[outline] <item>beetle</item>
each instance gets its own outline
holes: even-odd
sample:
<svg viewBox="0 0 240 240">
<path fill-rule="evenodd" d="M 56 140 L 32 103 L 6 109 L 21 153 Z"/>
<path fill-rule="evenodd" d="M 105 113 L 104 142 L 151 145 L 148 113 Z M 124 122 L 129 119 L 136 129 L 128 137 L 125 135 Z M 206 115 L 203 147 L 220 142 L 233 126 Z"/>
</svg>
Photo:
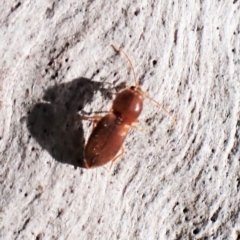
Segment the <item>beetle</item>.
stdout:
<svg viewBox="0 0 240 240">
<path fill-rule="evenodd" d="M 168 111 L 157 102 L 153 99 L 149 97 L 146 93 L 142 91 L 136 79 L 136 75 L 131 61 L 127 55 L 122 48 L 118 48 L 112 45 L 112 46 L 117 53 L 121 52 L 125 56 L 129 63 L 134 76 L 135 85 L 125 89 L 117 93 L 110 110 L 107 114 L 99 119 L 99 117 L 87 117 L 87 119 L 91 119 L 96 121 L 96 125 L 91 133 L 84 150 L 84 160 L 86 168 L 92 168 L 99 167 L 111 161 L 113 162 L 123 154 L 123 149 L 122 146 L 125 139 L 130 129 L 137 120 L 142 111 L 143 107 L 143 102 L 144 98 L 148 98 L 156 103 L 160 107 L 169 115 L 172 116 Z M 118 154 L 121 149 L 122 153 Z"/>
</svg>

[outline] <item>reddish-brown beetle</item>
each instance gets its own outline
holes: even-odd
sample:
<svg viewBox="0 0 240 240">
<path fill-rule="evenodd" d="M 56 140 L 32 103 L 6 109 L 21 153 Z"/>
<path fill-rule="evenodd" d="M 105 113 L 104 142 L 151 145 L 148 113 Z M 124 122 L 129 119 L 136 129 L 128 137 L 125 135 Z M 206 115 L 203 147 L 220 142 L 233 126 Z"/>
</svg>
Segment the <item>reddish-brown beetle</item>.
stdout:
<svg viewBox="0 0 240 240">
<path fill-rule="evenodd" d="M 93 168 L 101 166 L 111 161 L 115 161 L 119 157 L 124 153 L 117 155 L 120 150 L 129 130 L 133 123 L 137 121 L 138 117 L 141 113 L 143 106 L 143 99 L 147 97 L 148 98 L 153 101 L 171 116 L 160 104 L 153 99 L 146 95 L 141 89 L 136 79 L 136 75 L 132 64 L 129 58 L 125 52 L 120 48 L 112 47 L 118 52 L 122 52 L 130 64 L 132 70 L 134 75 L 135 86 L 132 86 L 123 90 L 117 94 L 115 99 L 114 99 L 112 107 L 108 114 L 102 117 L 97 123 L 91 134 L 85 147 L 85 168 Z M 87 119 L 97 119 L 97 117 L 90 117 Z"/>
</svg>

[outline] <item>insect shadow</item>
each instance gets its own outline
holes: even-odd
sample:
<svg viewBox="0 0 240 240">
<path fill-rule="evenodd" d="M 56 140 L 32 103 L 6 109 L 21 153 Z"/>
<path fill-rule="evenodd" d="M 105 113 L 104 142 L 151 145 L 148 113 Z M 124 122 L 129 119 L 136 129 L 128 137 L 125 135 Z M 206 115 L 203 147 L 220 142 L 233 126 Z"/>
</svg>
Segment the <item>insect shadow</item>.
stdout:
<svg viewBox="0 0 240 240">
<path fill-rule="evenodd" d="M 81 77 L 71 81 L 71 82 L 56 85 L 47 89 L 44 94 L 43 98 L 43 102 L 38 103 L 33 106 L 28 116 L 27 125 L 31 135 L 33 136 L 42 148 L 46 149 L 55 160 L 59 162 L 72 165 L 75 167 L 80 167 L 84 168 L 84 147 L 85 143 L 83 127 L 81 121 L 76 121 L 78 112 L 82 110 L 86 104 L 91 102 L 95 92 L 100 91 L 104 97 L 111 98 L 111 93 L 109 96 L 109 89 L 103 88 L 103 83 L 93 81 L 86 78 Z"/>
</svg>

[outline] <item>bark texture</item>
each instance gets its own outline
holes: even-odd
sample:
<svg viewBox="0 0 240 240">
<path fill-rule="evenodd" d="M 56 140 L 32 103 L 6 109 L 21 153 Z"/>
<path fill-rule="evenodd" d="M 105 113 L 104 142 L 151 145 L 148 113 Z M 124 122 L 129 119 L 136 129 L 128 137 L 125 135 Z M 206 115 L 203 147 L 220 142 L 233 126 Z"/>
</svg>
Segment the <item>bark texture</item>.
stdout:
<svg viewBox="0 0 240 240">
<path fill-rule="evenodd" d="M 0 148 L 1 154 L 0 165 L 0 239 L 124 239 L 240 239 L 240 165 L 240 0 L 206 1 L 133 1 L 127 0 L 111 1 L 74 0 L 64 1 L 24 1 L 2 0 L 0 11 L 0 97 Z M 131 131 L 124 145 L 125 154 L 112 165 L 91 170 L 83 169 L 83 155 L 84 143 L 92 128 L 90 122 L 77 120 L 77 114 L 102 114 L 109 110 L 116 92 L 134 83 L 132 74 L 126 60 L 114 51 L 110 44 L 122 46 L 132 60 L 138 78 L 143 90 L 166 108 L 177 120 L 176 127 L 167 114 L 150 101 L 145 99 L 143 112 L 139 119 L 139 129 Z"/>
</svg>

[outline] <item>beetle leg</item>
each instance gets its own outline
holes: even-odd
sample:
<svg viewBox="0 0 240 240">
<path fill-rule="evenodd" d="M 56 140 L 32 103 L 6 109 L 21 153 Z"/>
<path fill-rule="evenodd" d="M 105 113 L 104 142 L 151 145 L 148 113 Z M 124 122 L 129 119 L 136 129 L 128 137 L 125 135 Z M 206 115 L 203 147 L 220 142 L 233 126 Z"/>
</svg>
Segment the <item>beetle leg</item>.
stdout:
<svg viewBox="0 0 240 240">
<path fill-rule="evenodd" d="M 138 126 L 139 120 L 137 120 L 129 126 L 132 128 L 136 129 L 140 128 Z"/>
<path fill-rule="evenodd" d="M 134 129 L 138 130 L 142 132 L 145 132 L 150 133 L 150 132 L 149 128 L 142 127 L 138 125 L 138 122 L 140 121 L 137 121 L 133 123 L 130 127 Z"/>
<path fill-rule="evenodd" d="M 77 122 L 78 121 L 82 120 L 80 121 L 85 120 L 93 121 L 93 129 L 95 127 L 97 123 L 102 117 L 103 116 L 95 115 L 93 116 L 78 116 Z"/>
<path fill-rule="evenodd" d="M 98 122 L 102 117 L 103 116 L 95 115 L 93 116 L 79 116 L 79 120 L 87 120 L 94 121 Z"/>
<path fill-rule="evenodd" d="M 114 162 L 120 157 L 124 154 L 124 148 L 122 147 L 121 146 L 120 153 L 111 160 L 111 164 L 110 169 L 111 169 Z"/>
</svg>

